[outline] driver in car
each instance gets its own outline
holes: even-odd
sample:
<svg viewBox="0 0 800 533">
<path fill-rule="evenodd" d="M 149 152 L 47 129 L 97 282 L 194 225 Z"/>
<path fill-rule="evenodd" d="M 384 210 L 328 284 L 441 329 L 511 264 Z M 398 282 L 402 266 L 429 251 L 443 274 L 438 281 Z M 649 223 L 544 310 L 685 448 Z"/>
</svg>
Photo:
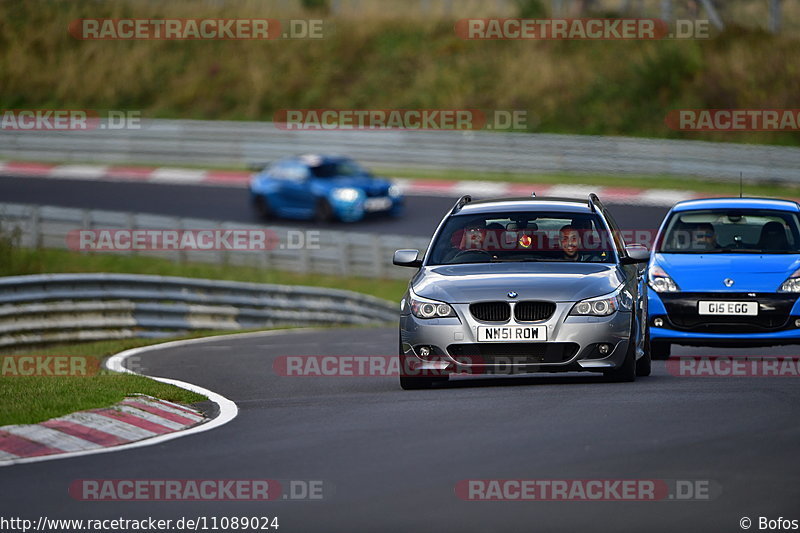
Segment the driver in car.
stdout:
<svg viewBox="0 0 800 533">
<path fill-rule="evenodd" d="M 715 250 L 721 248 L 717 241 L 714 226 L 710 223 L 701 223 L 696 226 L 693 243 L 698 250 Z"/>
<path fill-rule="evenodd" d="M 477 252 L 484 251 L 484 243 L 487 227 L 484 219 L 474 219 L 466 224 L 461 230 L 461 236 L 458 244 L 453 244 L 453 247 L 445 253 L 442 259 L 442 263 L 450 263 L 460 254 L 467 254 L 472 251 Z"/>
</svg>

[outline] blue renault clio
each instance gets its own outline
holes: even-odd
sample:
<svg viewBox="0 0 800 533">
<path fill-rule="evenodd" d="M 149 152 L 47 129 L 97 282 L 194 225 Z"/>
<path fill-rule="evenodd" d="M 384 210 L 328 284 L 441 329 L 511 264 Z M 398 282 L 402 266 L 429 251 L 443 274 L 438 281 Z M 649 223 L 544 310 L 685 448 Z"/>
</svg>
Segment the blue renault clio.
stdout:
<svg viewBox="0 0 800 533">
<path fill-rule="evenodd" d="M 376 177 L 350 158 L 336 156 L 304 155 L 279 160 L 252 178 L 250 185 L 251 200 L 258 214 L 263 218 L 279 217 L 315 220 L 319 222 L 341 221 L 354 222 L 374 213 L 383 213 L 395 216 L 402 214 L 403 199 L 399 189 L 388 180 Z"/>
<path fill-rule="evenodd" d="M 649 334 L 653 358 L 669 358 L 671 344 L 706 346 L 762 346 L 778 344 L 800 344 L 800 204 L 794 201 L 750 198 L 717 198 L 691 200 L 678 203 L 668 213 L 657 234 L 648 269 L 648 302 Z"/>
</svg>

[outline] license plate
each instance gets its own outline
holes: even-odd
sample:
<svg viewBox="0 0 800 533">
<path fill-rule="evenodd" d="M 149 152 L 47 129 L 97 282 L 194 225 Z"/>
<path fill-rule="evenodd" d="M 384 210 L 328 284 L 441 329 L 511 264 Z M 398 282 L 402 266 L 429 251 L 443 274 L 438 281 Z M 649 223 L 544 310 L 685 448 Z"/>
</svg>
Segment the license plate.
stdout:
<svg viewBox="0 0 800 533">
<path fill-rule="evenodd" d="M 727 315 L 754 316 L 758 315 L 758 302 L 743 302 L 721 301 L 700 301 L 698 311 L 699 315 Z"/>
<path fill-rule="evenodd" d="M 391 199 L 384 197 L 380 197 L 376 198 L 370 198 L 366 199 L 364 203 L 364 207 L 365 211 L 378 211 L 387 210 L 391 207 L 392 203 Z"/>
<path fill-rule="evenodd" d="M 479 326 L 477 331 L 478 335 L 478 342 L 526 342 L 547 341 L 547 328 L 544 326 Z"/>
</svg>

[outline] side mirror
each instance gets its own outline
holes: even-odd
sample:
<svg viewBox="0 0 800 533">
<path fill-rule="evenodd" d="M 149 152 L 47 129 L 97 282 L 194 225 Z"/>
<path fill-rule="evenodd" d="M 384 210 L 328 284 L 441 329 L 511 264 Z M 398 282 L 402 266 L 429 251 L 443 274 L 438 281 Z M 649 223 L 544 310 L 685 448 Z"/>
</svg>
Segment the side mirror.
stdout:
<svg viewBox="0 0 800 533">
<path fill-rule="evenodd" d="M 394 252 L 393 260 L 393 264 L 398 266 L 419 268 L 422 264 L 422 260 L 418 258 L 419 254 L 419 251 L 415 249 L 402 249 Z"/>
<path fill-rule="evenodd" d="M 626 246 L 626 250 L 628 257 L 622 259 L 622 264 L 640 264 L 647 263 L 650 257 L 650 253 L 646 246 L 637 243 Z"/>
</svg>

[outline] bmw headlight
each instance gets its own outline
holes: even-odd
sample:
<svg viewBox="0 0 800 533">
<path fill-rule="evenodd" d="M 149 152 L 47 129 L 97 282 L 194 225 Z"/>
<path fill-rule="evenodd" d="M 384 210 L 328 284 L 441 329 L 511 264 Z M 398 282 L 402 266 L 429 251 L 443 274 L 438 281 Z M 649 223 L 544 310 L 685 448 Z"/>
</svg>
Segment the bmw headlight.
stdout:
<svg viewBox="0 0 800 533">
<path fill-rule="evenodd" d="M 409 299 L 411 311 L 415 317 L 425 319 L 454 317 L 456 316 L 451 306 L 445 303 L 433 300 L 424 299 L 414 295 L 410 295 Z"/>
<path fill-rule="evenodd" d="M 663 269 L 656 265 L 651 265 L 648 271 L 648 283 L 650 287 L 658 293 L 671 292 L 676 292 L 680 291 L 679 287 Z"/>
<path fill-rule="evenodd" d="M 800 270 L 796 270 L 787 280 L 784 281 L 778 289 L 778 292 L 784 292 L 795 293 L 800 292 Z"/>
<path fill-rule="evenodd" d="M 631 310 L 633 303 L 633 297 L 627 290 L 620 288 L 612 293 L 605 295 L 580 301 L 573 306 L 570 315 L 577 316 L 608 316 L 619 310 Z"/>
<path fill-rule="evenodd" d="M 336 200 L 343 202 L 354 202 L 359 198 L 360 194 L 358 190 L 353 188 L 339 188 L 332 191 L 332 197 Z"/>
<path fill-rule="evenodd" d="M 388 195 L 393 198 L 395 198 L 400 197 L 402 193 L 401 192 L 400 188 L 396 185 L 391 185 L 388 190 Z"/>
</svg>

